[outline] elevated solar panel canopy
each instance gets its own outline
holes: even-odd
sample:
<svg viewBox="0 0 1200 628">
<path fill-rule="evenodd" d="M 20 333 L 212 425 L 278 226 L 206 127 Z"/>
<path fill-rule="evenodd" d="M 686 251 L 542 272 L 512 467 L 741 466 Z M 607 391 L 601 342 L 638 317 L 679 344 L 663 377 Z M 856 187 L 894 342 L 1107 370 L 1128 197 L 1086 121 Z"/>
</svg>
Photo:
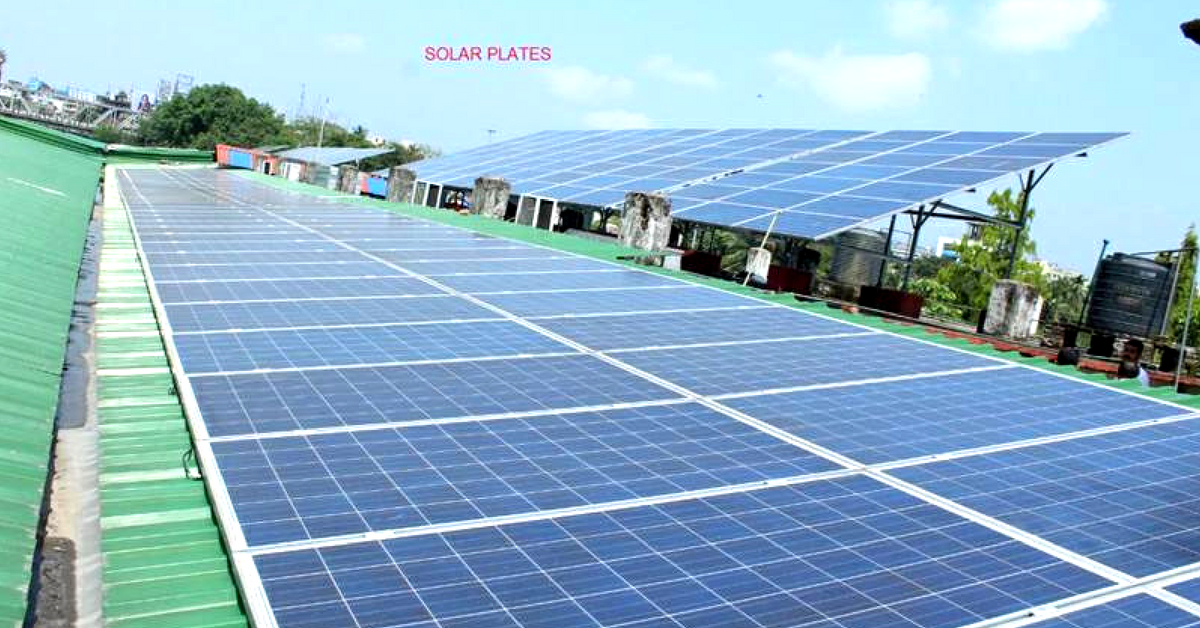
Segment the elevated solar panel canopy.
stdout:
<svg viewBox="0 0 1200 628">
<path fill-rule="evenodd" d="M 589 206 L 619 207 L 628 191 L 660 192 L 671 195 L 675 220 L 818 239 L 894 214 L 932 203 L 1014 173 L 1020 173 L 1089 151 L 1126 133 L 997 132 L 912 130 L 882 131 L 782 129 L 643 129 L 614 131 L 547 131 L 409 165 L 420 181 L 433 185 L 469 188 L 477 176 L 498 176 L 510 181 L 515 194 Z"/>
</svg>

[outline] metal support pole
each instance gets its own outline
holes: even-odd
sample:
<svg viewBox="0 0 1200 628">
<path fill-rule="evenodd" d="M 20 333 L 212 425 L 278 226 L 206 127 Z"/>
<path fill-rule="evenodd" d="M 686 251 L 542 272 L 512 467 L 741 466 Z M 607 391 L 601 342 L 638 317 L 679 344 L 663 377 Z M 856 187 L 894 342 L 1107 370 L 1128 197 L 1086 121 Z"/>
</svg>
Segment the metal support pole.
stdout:
<svg viewBox="0 0 1200 628">
<path fill-rule="evenodd" d="M 322 115 L 317 142 L 317 149 L 322 146 L 324 132 L 328 110 L 328 98 L 326 98 L 322 109 Z"/>
<path fill-rule="evenodd" d="M 1194 272 L 1192 279 L 1192 284 L 1181 337 L 1179 342 L 1180 352 L 1176 369 L 1174 384 L 1174 391 L 1178 394 L 1183 365 L 1186 360 L 1187 342 L 1190 324 L 1193 312 L 1193 307 L 1195 302 L 1197 279 Z"/>
<path fill-rule="evenodd" d="M 921 206 L 918 211 L 912 222 L 913 226 L 913 232 L 910 240 L 903 277 L 900 290 L 906 292 L 908 285 L 911 273 L 913 258 L 914 258 L 920 231 L 932 210 L 926 213 L 924 206 Z"/>
<path fill-rule="evenodd" d="M 1034 170 L 1029 170 L 1027 177 L 1020 177 L 1021 183 L 1021 199 L 1018 220 L 1018 225 L 1015 229 L 1009 262 L 1004 277 L 1006 279 L 1011 279 L 1015 266 L 1017 258 L 1020 253 L 1020 248 L 1026 226 L 1026 218 L 1034 174 Z"/>
<path fill-rule="evenodd" d="M 1045 167 L 1041 173 L 1035 177 L 1035 171 L 1030 169 L 1026 178 L 1021 179 L 1022 187 L 1022 193 L 1020 213 L 1008 266 L 1005 275 L 1005 279 L 1010 279 L 1015 268 L 1016 259 L 1019 254 L 1020 245 L 1027 227 L 1026 220 L 1030 196 L 1032 192 L 1055 164 L 1051 163 Z"/>
<path fill-rule="evenodd" d="M 880 269 L 876 284 L 876 288 L 882 288 L 886 274 L 888 259 L 890 255 L 896 219 L 896 215 L 893 214 L 890 221 L 883 253 L 883 257 L 880 264 Z"/>
</svg>

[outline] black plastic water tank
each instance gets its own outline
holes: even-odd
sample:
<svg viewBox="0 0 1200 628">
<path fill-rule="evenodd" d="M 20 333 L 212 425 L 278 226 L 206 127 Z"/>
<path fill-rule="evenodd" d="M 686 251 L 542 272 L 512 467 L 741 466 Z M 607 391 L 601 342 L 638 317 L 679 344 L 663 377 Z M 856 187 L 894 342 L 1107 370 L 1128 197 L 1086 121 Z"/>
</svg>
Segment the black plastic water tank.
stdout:
<svg viewBox="0 0 1200 628">
<path fill-rule="evenodd" d="M 1169 298 L 1171 268 L 1143 258 L 1116 253 L 1104 259 L 1099 268 L 1087 313 L 1087 325 L 1093 329 L 1134 336 L 1147 337 L 1159 334 L 1163 323 Z"/>
</svg>

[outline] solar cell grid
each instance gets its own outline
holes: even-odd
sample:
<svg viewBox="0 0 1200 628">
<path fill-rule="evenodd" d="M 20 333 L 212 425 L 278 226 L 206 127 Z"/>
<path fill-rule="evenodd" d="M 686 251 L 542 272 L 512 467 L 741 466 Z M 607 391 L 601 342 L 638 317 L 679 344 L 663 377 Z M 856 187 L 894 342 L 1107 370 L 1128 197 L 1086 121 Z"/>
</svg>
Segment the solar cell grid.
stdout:
<svg viewBox="0 0 1200 628">
<path fill-rule="evenodd" d="M 679 283 L 670 279 L 650 274 L 623 270 L 615 270 L 610 267 L 603 272 L 574 272 L 523 274 L 488 274 L 453 276 L 436 276 L 438 282 L 461 292 L 480 295 L 490 293 L 508 292 L 632 288 L 655 287 L 678 287 Z M 571 300 L 575 298 L 560 294 L 558 300 Z"/>
<path fill-rule="evenodd" d="M 143 242 L 142 250 L 147 253 L 176 252 L 180 251 L 191 252 L 234 252 L 257 251 L 332 251 L 340 248 L 325 240 L 313 237 L 246 242 L 242 241 L 224 241 L 220 240 L 180 242 L 163 241 L 157 242 Z"/>
<path fill-rule="evenodd" d="M 165 304 L 205 301 L 242 301 L 393 297 L 439 293 L 438 289 L 419 279 L 408 277 L 368 277 L 364 278 L 302 279 L 271 281 L 242 281 L 238 280 L 182 283 L 165 283 L 158 286 L 160 297 Z"/>
<path fill-rule="evenodd" d="M 550 250 L 527 247 L 504 246 L 502 247 L 486 247 L 439 249 L 420 248 L 396 250 L 371 250 L 371 254 L 403 266 L 409 263 L 441 261 L 453 262 L 472 261 L 494 261 L 497 268 L 503 268 L 508 261 L 543 259 L 558 259 L 562 254 Z"/>
<path fill-rule="evenodd" d="M 656 496 L 832 470 L 835 465 L 695 403 L 595 412 L 421 426 L 343 434 L 219 443 L 214 449 L 240 522 L 250 544 L 299 540 L 305 535 L 322 536 L 440 524 Z"/>
<path fill-rule="evenodd" d="M 198 407 L 212 437 L 445 418 L 589 407 L 675 398 L 675 394 L 595 358 L 581 355 L 562 357 L 537 357 L 476 362 L 441 363 L 312 371 L 292 371 L 197 378 L 192 382 Z"/>
<path fill-rule="evenodd" d="M 727 405 L 788 432 L 838 452 L 863 463 L 873 464 L 993 445 L 1154 418 L 1179 415 L 1184 410 L 1063 378 L 1048 377 L 1030 369 L 1005 369 L 993 371 L 964 373 L 941 377 L 729 399 Z"/>
<path fill-rule="evenodd" d="M 192 375 L 217 372 L 269 369 L 344 366 L 397 362 L 529 355 L 551 353 L 574 352 L 571 348 L 510 321 L 485 322 L 295 330 L 289 329 L 271 331 L 186 335 L 175 339 L 182 366 Z"/>
<path fill-rule="evenodd" d="M 281 263 L 321 263 L 355 261 L 363 261 L 363 256 L 356 252 L 332 249 L 323 251 L 274 251 L 223 253 L 199 252 L 192 253 L 182 252 L 164 252 L 147 254 L 148 259 L 156 268 L 161 266 L 203 264 L 210 265 Z"/>
<path fill-rule="evenodd" d="M 1102 586 L 1105 582 L 1089 573 L 864 478 L 850 478 L 596 514 L 256 557 L 256 564 L 281 627 L 303 625 L 307 620 L 351 621 L 378 608 L 370 593 L 391 591 L 392 621 L 457 626 L 766 626 L 959 626 Z"/>
<path fill-rule="evenodd" d="M 259 263 L 250 265 L 210 266 L 177 266 L 159 265 L 154 268 L 155 281 L 160 282 L 211 280 L 302 278 L 365 276 L 392 276 L 400 274 L 397 270 L 386 265 L 372 261 L 351 261 L 297 265 L 290 263 Z"/>
<path fill-rule="evenodd" d="M 1190 580 L 1186 580 L 1167 587 L 1168 591 L 1196 603 L 1200 603 L 1200 579 L 1195 578 Z"/>
<path fill-rule="evenodd" d="M 897 337 L 875 334 L 862 336 L 797 340 L 713 347 L 697 347 L 647 350 L 622 354 L 620 360 L 703 395 L 716 395 L 781 388 L 846 382 L 865 379 L 994 366 L 999 365 L 995 361 Z"/>
<path fill-rule="evenodd" d="M 461 299 L 441 294 L 426 294 L 404 298 L 374 298 L 313 301 L 277 301 L 210 304 L 206 303 L 170 304 L 165 306 L 174 332 L 178 334 L 193 332 L 345 325 L 358 325 L 463 320 L 478 320 L 499 318 L 495 313 Z"/>
<path fill-rule="evenodd" d="M 948 196 L 964 188 L 978 185 L 1007 173 L 1019 171 L 1079 152 L 1083 147 L 1117 138 L 1122 134 L 1084 134 L 1072 141 L 1069 134 L 1055 134 L 1047 141 L 1040 141 L 1037 134 L 911 134 L 907 140 L 883 141 L 883 134 L 795 157 L 793 162 L 756 168 L 719 179 L 719 186 L 740 185 L 755 188 L 737 200 L 749 198 L 771 210 L 789 210 L 841 216 L 854 221 L 838 223 L 794 213 L 774 225 L 775 232 L 814 238 L 826 236 L 868 218 L 876 218 L 921 203 Z M 771 223 L 751 217 L 729 222 L 736 214 L 696 211 L 680 213 L 680 218 L 764 231 Z M 715 183 L 699 183 L 679 191 L 686 199 L 709 198 L 716 201 L 733 200 L 705 189 Z M 779 189 L 829 195 L 800 204 L 765 194 Z M 794 178 L 764 181 L 761 177 L 794 168 L 793 163 L 802 165 Z M 705 204 L 685 203 L 683 208 L 705 209 Z M 905 177 L 914 169 L 922 174 Z"/>
<path fill-rule="evenodd" d="M 499 262 L 489 260 L 474 261 L 439 260 L 424 262 L 411 261 L 404 263 L 403 267 L 413 272 L 432 277 L 437 277 L 456 274 L 483 273 L 559 272 L 578 271 L 617 272 L 619 268 L 607 263 L 575 257 L 562 256 L 550 258 L 516 259 Z"/>
<path fill-rule="evenodd" d="M 648 314 L 601 316 L 578 319 L 553 319 L 539 322 L 543 327 L 593 349 L 602 350 L 629 349 L 714 342 L 751 341 L 776 338 L 797 337 L 847 333 L 871 333 L 831 320 L 809 316 L 788 308 L 769 307 L 749 310 L 722 310 L 674 313 L 667 316 Z"/>
<path fill-rule="evenodd" d="M 684 287 L 677 289 L 661 290 L 618 289 L 585 293 L 572 293 L 568 299 L 552 294 L 503 294 L 485 295 L 481 293 L 480 299 L 521 317 L 532 317 L 599 314 L 704 309 L 758 307 L 742 297 L 698 287 Z"/>
<path fill-rule="evenodd" d="M 1197 518 L 1200 507 L 1193 480 L 1200 472 L 1200 423 L 1194 420 L 1144 427 L 1096 436 L 894 470 L 899 477 L 1127 573 L 1142 576 L 1200 561 L 1200 525 Z"/>
<path fill-rule="evenodd" d="M 1194 628 L 1200 625 L 1200 617 L 1145 594 L 1138 594 L 1036 623 L 1028 624 L 1029 628 Z"/>
</svg>

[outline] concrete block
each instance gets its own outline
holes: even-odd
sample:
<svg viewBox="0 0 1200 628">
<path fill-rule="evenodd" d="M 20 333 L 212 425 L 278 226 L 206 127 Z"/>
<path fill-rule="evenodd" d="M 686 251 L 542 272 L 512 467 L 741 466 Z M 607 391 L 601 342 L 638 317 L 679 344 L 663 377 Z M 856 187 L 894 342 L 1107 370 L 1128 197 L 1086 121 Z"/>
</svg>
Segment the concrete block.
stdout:
<svg viewBox="0 0 1200 628">
<path fill-rule="evenodd" d="M 511 192 L 511 186 L 505 179 L 490 177 L 477 177 L 471 196 L 471 213 L 501 219 L 505 217 Z"/>
<path fill-rule="evenodd" d="M 359 173 L 356 167 L 349 165 L 343 165 L 338 168 L 337 190 L 345 193 L 358 194 L 360 190 Z"/>
<path fill-rule="evenodd" d="M 1001 280 L 996 282 L 991 293 L 983 328 L 983 333 L 1015 339 L 1023 339 L 1033 337 L 1037 332 L 1037 327 L 1044 301 L 1033 286 L 1010 280 Z"/>
<path fill-rule="evenodd" d="M 746 271 L 751 276 L 751 280 L 760 283 L 766 283 L 768 276 L 772 259 L 772 252 L 767 249 L 759 247 L 752 247 L 747 249 L 747 258 Z"/>
<path fill-rule="evenodd" d="M 667 248 L 671 227 L 671 201 L 666 195 L 638 192 L 628 192 L 625 197 L 624 212 L 621 218 L 619 240 L 621 244 L 634 248 L 653 251 L 661 250 Z"/>
<path fill-rule="evenodd" d="M 300 178 L 305 183 L 313 185 L 319 185 L 319 166 L 316 164 L 304 163 L 299 165 L 301 173 Z"/>
<path fill-rule="evenodd" d="M 411 202 L 415 183 L 416 176 L 413 171 L 402 166 L 393 166 L 389 171 L 386 200 L 393 202 L 401 202 L 406 203 Z"/>
<path fill-rule="evenodd" d="M 534 197 L 522 196 L 519 202 L 515 221 L 519 224 L 529 226 L 533 225 L 536 218 L 538 202 Z"/>
</svg>

